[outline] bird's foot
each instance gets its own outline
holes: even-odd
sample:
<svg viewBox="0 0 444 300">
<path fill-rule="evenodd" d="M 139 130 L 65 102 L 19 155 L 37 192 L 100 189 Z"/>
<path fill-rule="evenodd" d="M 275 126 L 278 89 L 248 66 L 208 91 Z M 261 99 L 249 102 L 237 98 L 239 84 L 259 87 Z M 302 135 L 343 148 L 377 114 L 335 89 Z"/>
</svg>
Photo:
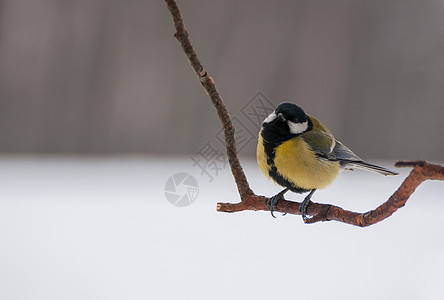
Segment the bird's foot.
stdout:
<svg viewBox="0 0 444 300">
<path fill-rule="evenodd" d="M 307 219 L 307 218 L 306 214 L 308 205 L 311 203 L 311 198 L 313 194 L 315 191 L 315 189 L 314 189 L 310 191 L 310 193 L 306 196 L 301 204 L 298 209 L 298 212 L 301 213 L 304 223 Z"/>
<path fill-rule="evenodd" d="M 279 200 L 285 200 L 284 195 L 288 190 L 289 189 L 286 189 L 282 191 L 274 196 L 267 199 L 267 203 L 266 204 L 268 209 L 270 210 L 272 217 L 276 218 L 273 213 L 276 205 Z"/>
<path fill-rule="evenodd" d="M 311 203 L 311 200 L 306 198 L 304 200 L 299 207 L 298 212 L 301 213 L 304 223 L 307 218 L 306 213 L 308 205 Z"/>
</svg>

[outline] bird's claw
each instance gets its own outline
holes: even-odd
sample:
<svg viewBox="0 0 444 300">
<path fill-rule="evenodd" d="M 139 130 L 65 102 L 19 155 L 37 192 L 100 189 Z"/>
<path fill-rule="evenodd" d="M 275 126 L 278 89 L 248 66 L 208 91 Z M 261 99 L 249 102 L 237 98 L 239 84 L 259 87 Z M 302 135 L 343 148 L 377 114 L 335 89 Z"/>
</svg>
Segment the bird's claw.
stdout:
<svg viewBox="0 0 444 300">
<path fill-rule="evenodd" d="M 302 216 L 304 223 L 307 218 L 306 214 L 308 205 L 312 202 L 311 201 L 309 198 L 307 202 L 304 198 L 304 200 L 301 204 L 298 209 L 298 211 Z"/>
<path fill-rule="evenodd" d="M 267 204 L 266 202 L 267 207 L 270 211 L 273 218 L 276 218 L 273 213 L 276 205 L 279 200 L 286 200 L 284 199 L 284 195 L 288 190 L 289 189 L 284 189 L 284 190 L 274 196 L 267 199 Z M 285 212 L 284 216 L 286 214 Z"/>
<path fill-rule="evenodd" d="M 315 189 L 312 189 L 309 194 L 305 197 L 303 201 L 300 205 L 298 209 L 298 212 L 301 213 L 304 223 L 305 223 L 307 219 L 306 214 L 308 205 L 311 203 L 311 198 L 313 194 L 315 191 Z"/>
<path fill-rule="evenodd" d="M 267 199 L 267 207 L 270 211 L 273 218 L 276 218 L 273 213 L 276 205 L 278 201 L 282 198 L 282 195 L 278 195 L 280 194 L 276 195 Z"/>
</svg>

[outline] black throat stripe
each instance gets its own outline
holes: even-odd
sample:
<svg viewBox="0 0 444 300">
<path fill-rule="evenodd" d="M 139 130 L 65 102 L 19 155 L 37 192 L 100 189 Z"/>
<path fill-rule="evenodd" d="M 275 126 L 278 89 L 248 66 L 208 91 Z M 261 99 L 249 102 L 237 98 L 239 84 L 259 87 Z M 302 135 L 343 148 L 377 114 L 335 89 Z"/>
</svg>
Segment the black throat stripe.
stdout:
<svg viewBox="0 0 444 300">
<path fill-rule="evenodd" d="M 263 143 L 264 149 L 267 159 L 267 163 L 269 167 L 269 176 L 278 184 L 284 187 L 289 188 L 292 192 L 299 193 L 303 193 L 308 192 L 311 190 L 304 189 L 299 187 L 295 184 L 289 181 L 279 174 L 276 167 L 274 162 L 275 156 L 275 150 L 282 142 L 273 143 L 267 142 L 263 136 Z"/>
</svg>

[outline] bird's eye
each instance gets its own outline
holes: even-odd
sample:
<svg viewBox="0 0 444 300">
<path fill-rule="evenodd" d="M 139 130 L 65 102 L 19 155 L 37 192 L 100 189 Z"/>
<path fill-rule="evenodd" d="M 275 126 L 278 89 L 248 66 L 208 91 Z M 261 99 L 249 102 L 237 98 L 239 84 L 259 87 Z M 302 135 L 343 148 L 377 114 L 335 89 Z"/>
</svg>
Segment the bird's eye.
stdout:
<svg viewBox="0 0 444 300">
<path fill-rule="evenodd" d="M 285 122 L 287 120 L 286 116 L 282 113 L 278 113 L 277 116 L 278 120 L 282 121 L 280 122 Z"/>
</svg>

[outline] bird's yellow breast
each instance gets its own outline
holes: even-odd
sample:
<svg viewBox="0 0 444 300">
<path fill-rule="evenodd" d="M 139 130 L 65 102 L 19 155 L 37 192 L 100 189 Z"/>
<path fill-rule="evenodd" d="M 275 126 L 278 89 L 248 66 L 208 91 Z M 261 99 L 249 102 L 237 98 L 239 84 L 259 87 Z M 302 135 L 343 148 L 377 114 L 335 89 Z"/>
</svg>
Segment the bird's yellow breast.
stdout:
<svg viewBox="0 0 444 300">
<path fill-rule="evenodd" d="M 277 170 L 278 174 L 298 187 L 309 190 L 312 189 L 322 189 L 329 185 L 336 177 L 339 174 L 340 168 L 338 161 L 330 161 L 322 159 L 318 159 L 315 154 L 302 138 L 296 137 L 281 144 L 274 149 L 274 157 L 272 161 Z M 269 178 L 273 180 L 269 173 L 271 168 L 270 164 L 270 160 L 265 151 L 263 139 L 260 134 L 257 149 L 257 159 L 260 170 Z"/>
<path fill-rule="evenodd" d="M 263 143 L 264 141 L 260 133 L 259 136 L 257 148 L 257 160 L 259 168 L 264 175 L 268 178 L 271 179 L 270 175 L 269 174 L 270 166 L 268 166 L 267 161 L 267 156 L 265 152 L 264 144 Z"/>
</svg>

